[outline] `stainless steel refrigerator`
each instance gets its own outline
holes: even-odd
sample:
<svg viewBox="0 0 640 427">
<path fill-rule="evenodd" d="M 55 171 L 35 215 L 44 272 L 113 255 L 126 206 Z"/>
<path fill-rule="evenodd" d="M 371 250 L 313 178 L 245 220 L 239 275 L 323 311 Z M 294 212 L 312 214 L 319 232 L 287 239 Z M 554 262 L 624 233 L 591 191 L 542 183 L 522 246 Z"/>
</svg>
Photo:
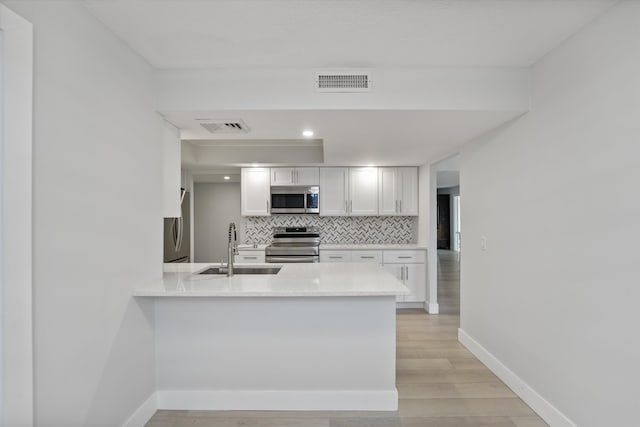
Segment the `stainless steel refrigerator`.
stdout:
<svg viewBox="0 0 640 427">
<path fill-rule="evenodd" d="M 164 218 L 164 262 L 190 262 L 190 195 L 186 190 L 182 189 L 181 194 L 181 217 L 175 218 Z"/>
</svg>

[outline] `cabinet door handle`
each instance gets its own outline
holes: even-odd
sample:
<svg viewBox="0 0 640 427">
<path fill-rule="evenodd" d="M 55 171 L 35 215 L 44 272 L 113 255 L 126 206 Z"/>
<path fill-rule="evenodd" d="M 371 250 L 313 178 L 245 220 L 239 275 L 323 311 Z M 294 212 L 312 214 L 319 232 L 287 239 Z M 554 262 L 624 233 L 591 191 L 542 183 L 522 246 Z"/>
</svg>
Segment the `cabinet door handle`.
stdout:
<svg viewBox="0 0 640 427">
<path fill-rule="evenodd" d="M 350 200 L 349 203 L 349 212 L 352 213 L 352 200 Z"/>
<path fill-rule="evenodd" d="M 408 266 L 403 267 L 406 269 L 405 278 L 407 280 L 409 280 L 409 273 Z"/>
<path fill-rule="evenodd" d="M 268 214 L 269 212 L 269 200 L 267 200 L 266 203 L 266 208 Z"/>
<path fill-rule="evenodd" d="M 404 266 L 402 266 L 401 269 L 401 281 L 404 281 Z"/>
<path fill-rule="evenodd" d="M 402 211 L 402 200 L 399 200 L 399 208 L 398 212 L 401 213 Z"/>
<path fill-rule="evenodd" d="M 292 169 L 290 172 L 290 179 L 292 183 L 296 183 L 294 181 L 294 173 Z"/>
</svg>

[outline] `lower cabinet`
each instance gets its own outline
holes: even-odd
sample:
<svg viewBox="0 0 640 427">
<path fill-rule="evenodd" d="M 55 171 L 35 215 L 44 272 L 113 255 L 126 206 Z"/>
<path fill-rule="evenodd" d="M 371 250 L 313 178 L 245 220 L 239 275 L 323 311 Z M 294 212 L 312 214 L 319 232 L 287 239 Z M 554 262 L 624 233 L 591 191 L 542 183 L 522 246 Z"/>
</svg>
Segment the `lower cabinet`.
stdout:
<svg viewBox="0 0 640 427">
<path fill-rule="evenodd" d="M 379 250 L 334 250 L 328 249 L 320 251 L 320 262 L 372 262 L 382 264 L 383 252 Z"/>
<path fill-rule="evenodd" d="M 390 273 L 399 280 L 404 283 L 404 277 L 403 272 L 404 264 L 383 264 L 383 268 Z M 407 296 L 403 295 L 399 295 L 395 297 L 397 302 L 404 302 Z"/>
<path fill-rule="evenodd" d="M 416 303 L 424 303 L 426 299 L 427 278 L 426 257 L 426 251 L 422 250 L 332 250 L 320 250 L 320 262 L 375 262 L 383 265 L 383 268 L 392 274 L 406 286 L 410 291 L 411 294 L 397 297 L 397 302 Z"/>
<path fill-rule="evenodd" d="M 265 250 L 239 250 L 237 255 L 234 257 L 235 263 L 246 263 L 244 264 L 261 263 L 259 264 L 265 263 Z"/>
<path fill-rule="evenodd" d="M 426 251 L 422 250 L 385 250 L 383 254 L 383 263 L 384 267 L 401 281 L 408 287 L 411 293 L 409 295 L 397 297 L 397 301 L 411 303 L 422 303 L 426 301 L 426 287 L 427 283 L 426 274 Z"/>
<path fill-rule="evenodd" d="M 354 250 L 351 254 L 351 258 L 352 262 L 372 262 L 382 264 L 383 255 L 382 251 L 364 250 Z"/>
<path fill-rule="evenodd" d="M 324 250 L 320 249 L 320 262 L 351 262 L 351 251 L 345 250 Z"/>
<path fill-rule="evenodd" d="M 384 264 L 384 268 L 409 288 L 411 294 L 397 297 L 397 302 L 425 302 L 426 298 L 426 264 Z"/>
</svg>

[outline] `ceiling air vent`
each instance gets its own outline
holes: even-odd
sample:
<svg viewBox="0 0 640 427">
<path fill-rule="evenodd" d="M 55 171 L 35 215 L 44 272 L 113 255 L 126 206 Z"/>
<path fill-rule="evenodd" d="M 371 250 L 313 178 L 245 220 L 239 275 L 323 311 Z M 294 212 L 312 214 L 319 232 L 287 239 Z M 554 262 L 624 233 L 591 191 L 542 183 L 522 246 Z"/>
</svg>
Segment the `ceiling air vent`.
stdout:
<svg viewBox="0 0 640 427">
<path fill-rule="evenodd" d="M 213 134 L 249 133 L 250 129 L 242 120 L 236 119 L 219 119 L 221 120 L 213 119 L 196 119 L 204 129 Z"/>
<path fill-rule="evenodd" d="M 371 82 L 370 75 L 365 73 L 333 72 L 316 73 L 316 90 L 320 92 L 366 92 L 370 90 Z"/>
</svg>

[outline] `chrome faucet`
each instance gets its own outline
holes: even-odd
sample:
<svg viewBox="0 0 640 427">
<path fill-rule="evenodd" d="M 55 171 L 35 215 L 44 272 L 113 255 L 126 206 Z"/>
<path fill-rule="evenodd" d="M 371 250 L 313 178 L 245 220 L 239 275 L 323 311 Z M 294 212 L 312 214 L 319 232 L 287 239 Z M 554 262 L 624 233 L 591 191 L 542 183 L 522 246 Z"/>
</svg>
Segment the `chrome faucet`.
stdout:
<svg viewBox="0 0 640 427">
<path fill-rule="evenodd" d="M 237 240 L 237 236 L 235 223 L 229 223 L 228 236 L 228 255 L 227 272 L 227 276 L 230 277 L 234 275 L 233 268 L 234 260 L 234 256 L 238 254 Z"/>
</svg>

